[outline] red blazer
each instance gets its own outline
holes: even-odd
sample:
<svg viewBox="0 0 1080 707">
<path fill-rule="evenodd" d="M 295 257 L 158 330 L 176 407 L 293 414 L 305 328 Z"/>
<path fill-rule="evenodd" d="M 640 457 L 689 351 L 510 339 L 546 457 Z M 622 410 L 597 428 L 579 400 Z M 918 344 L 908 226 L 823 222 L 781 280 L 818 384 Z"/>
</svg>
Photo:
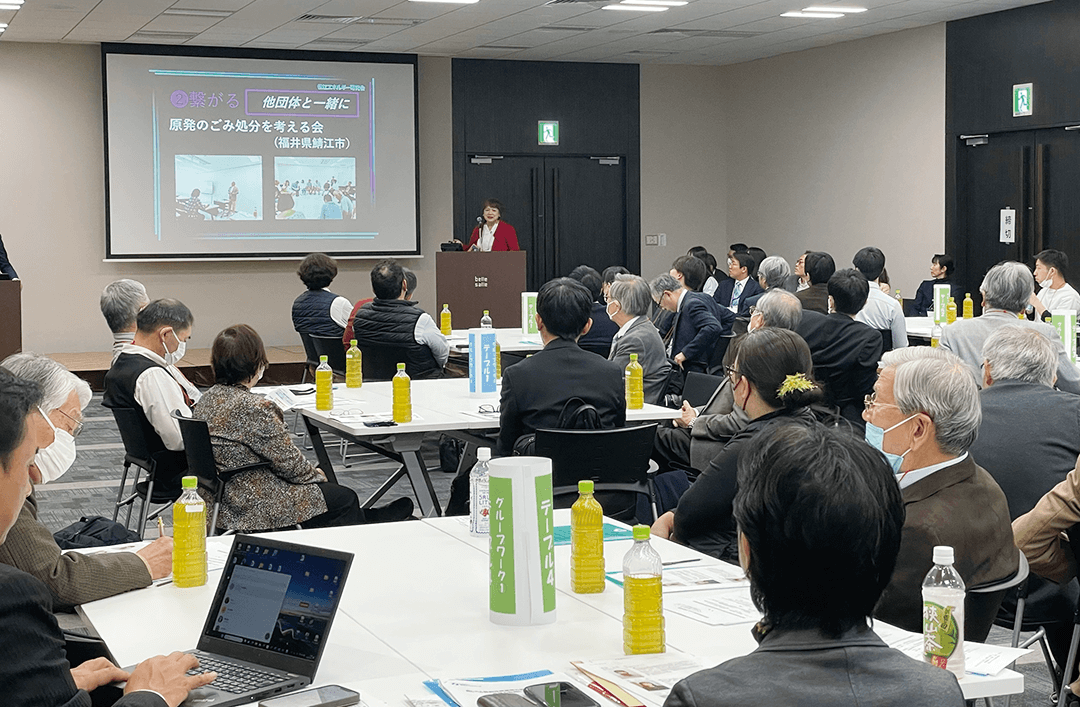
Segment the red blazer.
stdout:
<svg viewBox="0 0 1080 707">
<path fill-rule="evenodd" d="M 492 247 L 492 251 L 516 251 L 520 250 L 515 229 L 509 224 L 500 220 L 494 234 L 494 241 Z M 477 244 L 480 236 L 480 226 L 476 226 L 473 231 L 466 250 Z"/>
</svg>

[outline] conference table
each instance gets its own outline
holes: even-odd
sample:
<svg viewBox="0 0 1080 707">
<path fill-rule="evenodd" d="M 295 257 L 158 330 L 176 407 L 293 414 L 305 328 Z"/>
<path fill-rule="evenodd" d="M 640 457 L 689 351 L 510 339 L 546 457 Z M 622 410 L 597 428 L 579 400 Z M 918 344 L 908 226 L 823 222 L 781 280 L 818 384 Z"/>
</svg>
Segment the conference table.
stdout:
<svg viewBox="0 0 1080 707">
<path fill-rule="evenodd" d="M 351 389 L 342 384 L 334 384 L 334 408 L 329 411 L 314 410 L 314 394 L 299 399 L 297 407 L 301 413 L 320 467 L 332 482 L 337 479 L 321 432 L 342 438 L 397 462 L 401 466 L 362 504 L 370 508 L 402 478 L 410 480 L 421 514 L 426 517 L 441 515 L 441 509 L 420 450 L 427 433 L 444 433 L 476 446 L 492 446 L 493 441 L 479 433 L 496 431 L 499 427 L 499 393 L 481 395 L 469 393 L 469 379 L 416 380 L 411 382 L 413 417 L 412 422 L 397 424 L 391 427 L 373 426 L 392 417 L 392 390 L 390 382 L 367 382 L 359 389 Z M 631 424 L 673 419 L 679 416 L 679 410 L 646 404 L 642 410 L 627 410 L 627 423 Z M 258 393 L 271 389 L 256 389 Z"/>
<path fill-rule="evenodd" d="M 520 674 L 544 669 L 577 675 L 570 661 L 601 661 L 622 656 L 622 592 L 610 581 L 602 594 L 574 595 L 569 586 L 569 545 L 555 545 L 557 621 L 547 625 L 510 627 L 490 623 L 488 607 L 488 539 L 471 537 L 462 518 L 431 518 L 420 521 L 270 533 L 268 537 L 355 553 L 355 559 L 314 685 L 338 684 L 359 691 L 369 705 L 405 706 L 404 696 L 424 695 L 426 680 Z M 214 569 L 203 588 L 180 589 L 171 584 L 150 587 L 83 605 L 79 611 L 101 636 L 119 665 L 132 665 L 154 655 L 195 648 L 221 572 Z M 705 668 L 750 652 L 757 646 L 749 631 L 756 617 L 731 625 L 710 625 L 669 610 L 674 595 L 664 591 L 667 655 L 695 659 Z M 967 675 L 960 683 L 968 699 L 1023 692 L 1023 676 L 1007 668 L 994 676 Z M 705 568 L 722 563 L 681 545 L 655 538 L 651 541 L 665 563 L 689 562 L 681 566 Z M 605 562 L 608 572 L 619 570 L 631 540 L 605 542 Z M 698 596 L 737 592 L 750 595 L 747 584 L 737 587 L 686 592 Z M 555 526 L 569 525 L 569 509 L 555 511 Z M 209 544 L 231 544 L 230 537 L 208 538 Z"/>
<path fill-rule="evenodd" d="M 520 328 L 495 328 L 496 336 L 501 352 L 522 355 L 538 352 L 544 347 L 539 333 L 531 334 L 523 334 Z M 468 329 L 454 329 L 447 340 L 453 352 L 468 354 Z"/>
</svg>

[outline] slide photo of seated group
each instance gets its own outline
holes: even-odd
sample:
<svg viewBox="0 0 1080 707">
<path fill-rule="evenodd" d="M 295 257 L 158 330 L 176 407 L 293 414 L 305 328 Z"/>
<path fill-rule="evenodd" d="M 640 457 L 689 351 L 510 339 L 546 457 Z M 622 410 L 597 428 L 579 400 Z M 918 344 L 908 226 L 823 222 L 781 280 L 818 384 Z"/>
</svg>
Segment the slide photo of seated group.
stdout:
<svg viewBox="0 0 1080 707">
<path fill-rule="evenodd" d="M 274 157 L 274 172 L 275 210 L 277 219 L 314 219 L 321 220 L 354 219 L 356 191 L 355 185 L 356 159 L 351 157 L 342 158 Z"/>
<path fill-rule="evenodd" d="M 180 223 L 209 220 L 258 220 L 262 197 L 262 157 L 255 155 L 197 155 L 181 154 L 175 156 L 176 218 Z"/>
</svg>

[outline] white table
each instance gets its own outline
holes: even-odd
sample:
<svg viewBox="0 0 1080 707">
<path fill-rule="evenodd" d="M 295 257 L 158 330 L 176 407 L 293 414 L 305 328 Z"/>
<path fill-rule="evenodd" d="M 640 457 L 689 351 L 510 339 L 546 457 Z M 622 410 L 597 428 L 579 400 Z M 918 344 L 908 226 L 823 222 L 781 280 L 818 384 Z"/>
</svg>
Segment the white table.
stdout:
<svg viewBox="0 0 1080 707">
<path fill-rule="evenodd" d="M 908 336 L 928 340 L 931 338 L 931 332 L 934 325 L 933 317 L 905 317 L 905 322 Z"/>
<path fill-rule="evenodd" d="M 539 334 L 522 334 L 521 328 L 495 328 L 496 336 L 501 352 L 519 354 L 523 355 L 540 351 L 544 347 Z M 452 331 L 448 341 L 452 351 L 468 354 L 468 329 L 457 329 Z"/>
<path fill-rule="evenodd" d="M 599 595 L 575 595 L 569 590 L 569 546 L 556 546 L 557 622 L 545 626 L 513 627 L 493 625 L 488 618 L 488 540 L 471 537 L 459 518 L 275 533 L 273 537 L 352 552 L 356 557 L 314 685 L 341 684 L 394 707 L 404 704 L 401 696 L 424 693 L 423 679 L 512 674 L 543 669 L 571 672 L 570 660 L 609 659 L 622 655 L 622 593 L 612 584 Z M 195 648 L 220 572 L 215 571 L 204 588 L 180 589 L 171 584 L 143 589 L 84 605 L 80 610 L 106 642 L 119 664 L 130 665 L 160 653 Z M 755 649 L 749 624 L 714 627 L 666 611 L 667 650 L 696 655 L 707 667 Z M 1023 692 L 1023 676 L 1007 669 L 995 677 L 967 676 L 960 682 L 967 699 Z M 719 562 L 677 544 L 654 538 L 653 543 L 665 562 L 700 557 L 703 563 Z M 605 562 L 609 571 L 618 569 L 631 541 L 605 542 Z M 555 510 L 557 526 L 569 523 L 569 510 Z M 169 617 L 146 630 L 138 618 Z M 210 542 L 229 543 L 229 538 L 210 538 Z"/>
<path fill-rule="evenodd" d="M 408 477 L 416 494 L 421 512 L 424 516 L 440 516 L 441 510 L 420 451 L 424 435 L 431 432 L 445 432 L 482 446 L 490 446 L 490 440 L 476 436 L 476 432 L 498 430 L 499 413 L 481 413 L 481 405 L 493 410 L 499 407 L 499 394 L 475 395 L 469 393 L 469 380 L 460 379 L 412 380 L 413 421 L 390 427 L 367 427 L 356 418 L 359 413 L 390 416 L 392 408 L 391 382 L 365 383 L 360 389 L 350 389 L 341 384 L 334 385 L 334 408 L 330 411 L 318 411 L 306 406 L 301 409 L 320 467 L 332 481 L 337 478 L 320 432 L 326 431 L 397 461 L 401 466 L 377 491 L 364 501 L 364 507 L 371 507 L 401 478 Z M 679 416 L 678 410 L 647 404 L 640 410 L 627 410 L 627 423 L 636 423 L 672 419 Z"/>
</svg>

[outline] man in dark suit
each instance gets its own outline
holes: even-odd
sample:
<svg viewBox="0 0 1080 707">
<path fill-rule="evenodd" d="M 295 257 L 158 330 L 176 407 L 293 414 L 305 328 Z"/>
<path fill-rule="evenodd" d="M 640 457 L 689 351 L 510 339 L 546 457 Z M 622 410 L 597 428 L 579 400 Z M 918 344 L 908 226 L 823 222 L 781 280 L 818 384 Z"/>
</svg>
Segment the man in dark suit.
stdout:
<svg viewBox="0 0 1080 707">
<path fill-rule="evenodd" d="M 884 453 L 893 468 L 903 496 L 906 514 L 895 571 L 874 612 L 874 617 L 910 631 L 922 631 L 922 582 L 933 565 L 933 547 L 941 544 L 954 548 L 956 569 L 969 589 L 1006 580 L 1014 575 L 1019 565 L 1005 496 L 990 474 L 978 466 L 968 451 L 976 436 L 982 418 L 977 385 L 962 361 L 950 355 L 947 359 L 923 358 L 884 367 L 874 387 L 874 393 L 864 413 L 867 441 Z M 984 641 L 998 612 L 1002 593 L 995 595 L 978 595 L 980 600 L 969 599 L 965 620 L 965 635 L 968 640 Z"/>
<path fill-rule="evenodd" d="M 651 299 L 648 283 L 640 276 L 620 273 L 611 284 L 603 316 L 615 324 L 617 329 L 612 341 L 607 358 L 625 370 L 632 354 L 637 354 L 639 363 L 643 369 L 643 395 L 645 403 L 656 404 L 662 399 L 666 389 L 671 367 L 662 339 L 648 316 Z"/>
<path fill-rule="evenodd" d="M 830 254 L 822 252 L 810 252 L 805 255 L 804 268 L 809 280 L 809 287 L 795 293 L 803 304 L 804 309 L 825 314 L 829 312 L 828 300 L 829 294 L 827 284 L 829 280 L 836 271 L 835 262 Z"/>
<path fill-rule="evenodd" d="M 815 376 L 824 386 L 830 403 L 839 408 L 842 416 L 861 428 L 864 397 L 872 392 L 883 347 L 881 336 L 877 331 L 853 319 L 865 304 L 869 291 L 869 283 L 861 273 L 854 269 L 843 269 L 828 279 L 827 290 L 835 310 L 833 314 L 823 315 L 815 311 L 804 310 L 797 332 L 805 339 L 811 350 Z"/>
<path fill-rule="evenodd" d="M 114 704 L 124 707 L 175 707 L 186 698 L 190 690 L 209 683 L 217 676 L 214 672 L 189 677 L 186 672 L 198 666 L 198 661 L 193 655 L 176 653 L 147 660 L 129 674 L 102 657 L 71 668 L 65 656 L 63 636 L 52 613 L 50 592 L 39 580 L 11 566 L 0 564 L 0 683 L 4 688 L 4 704 L 13 706 L 34 705 L 65 707 L 91 707 L 90 691 L 114 681 L 127 680 L 124 696 Z M 0 370 L 0 544 L 4 541 L 31 489 L 29 470 L 37 451 L 52 443 L 52 429 L 37 410 L 42 400 L 41 390 L 36 384 L 17 378 L 5 370 Z"/>
<path fill-rule="evenodd" d="M 675 319 L 667 340 L 667 354 L 683 372 L 692 371 L 705 372 L 712 356 L 723 327 L 705 300 L 710 298 L 685 288 L 672 275 L 660 275 L 650 283 L 653 300 L 662 308 L 675 313 Z"/>
<path fill-rule="evenodd" d="M 761 261 L 757 269 L 757 282 L 761 287 L 761 291 L 754 295 L 744 297 L 743 302 L 747 309 L 747 317 L 749 317 L 749 307 L 755 306 L 765 293 L 772 289 L 788 289 L 784 286 L 792 276 L 790 266 L 785 259 L 779 256 L 770 256 Z M 794 283 L 789 291 L 795 293 Z"/>
<path fill-rule="evenodd" d="M 0 236 L 0 274 L 6 276 L 2 279 L 18 280 L 20 279 L 10 262 L 5 248 L 3 243 L 2 236 Z"/>
<path fill-rule="evenodd" d="M 536 322 L 544 347 L 540 352 L 504 370 L 501 389 L 500 426 L 497 452 L 509 456 L 518 437 L 538 429 L 555 427 L 566 403 L 576 397 L 595 407 L 605 429 L 625 426 L 626 408 L 623 369 L 616 364 L 581 349 L 575 342 L 590 329 L 591 294 L 582 284 L 568 278 L 558 278 L 543 285 L 537 294 Z"/>
<path fill-rule="evenodd" d="M 736 313 L 741 317 L 749 317 L 749 304 L 746 303 L 748 298 L 761 294 L 764 290 L 756 279 L 756 268 L 757 264 L 752 255 L 746 252 L 738 252 L 731 256 L 728 272 L 732 279 L 720 283 L 713 297 L 719 305 Z"/>
</svg>

